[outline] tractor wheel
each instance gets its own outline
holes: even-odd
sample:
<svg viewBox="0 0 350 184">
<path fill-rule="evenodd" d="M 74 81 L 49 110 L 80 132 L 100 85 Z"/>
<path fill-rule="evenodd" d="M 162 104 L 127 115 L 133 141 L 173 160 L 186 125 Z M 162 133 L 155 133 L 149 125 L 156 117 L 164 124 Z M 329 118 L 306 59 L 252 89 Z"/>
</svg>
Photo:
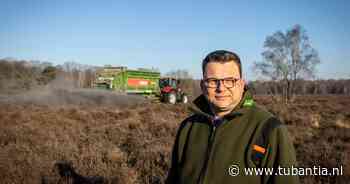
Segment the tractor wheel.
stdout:
<svg viewBox="0 0 350 184">
<path fill-rule="evenodd" d="M 187 95 L 183 95 L 181 101 L 181 102 L 185 104 L 188 103 L 188 99 Z"/>
<path fill-rule="evenodd" d="M 174 93 L 169 93 L 167 96 L 167 103 L 174 104 L 176 103 L 176 94 Z"/>
</svg>

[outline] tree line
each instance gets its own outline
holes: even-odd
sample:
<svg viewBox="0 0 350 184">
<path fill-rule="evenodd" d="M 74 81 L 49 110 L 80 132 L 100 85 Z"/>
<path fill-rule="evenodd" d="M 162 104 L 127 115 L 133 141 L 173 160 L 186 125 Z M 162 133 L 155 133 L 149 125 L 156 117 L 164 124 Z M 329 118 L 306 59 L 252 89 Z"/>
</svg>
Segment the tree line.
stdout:
<svg viewBox="0 0 350 184">
<path fill-rule="evenodd" d="M 29 90 L 42 86 L 48 85 L 54 81 L 57 82 L 52 86 L 58 85 L 64 81 L 65 87 L 79 88 L 83 87 L 87 88 L 91 87 L 95 76 L 94 72 L 95 68 L 93 67 L 73 62 L 65 62 L 64 64 L 55 66 L 49 62 L 32 61 L 20 60 L 8 59 L 0 59 L 0 93 L 5 94 L 12 94 Z"/>
<path fill-rule="evenodd" d="M 334 80 L 336 79 L 318 80 L 302 80 L 300 79 L 295 81 L 292 93 L 296 95 L 350 95 L 350 79 L 342 79 Z M 283 93 L 284 84 L 278 81 L 250 81 L 247 85 L 250 90 L 255 94 L 262 95 L 282 95 Z"/>
<path fill-rule="evenodd" d="M 70 81 L 71 87 L 80 88 L 91 88 L 95 77 L 95 72 L 96 68 L 82 65 L 72 62 L 67 62 L 62 65 L 53 66 L 51 63 L 45 62 L 16 61 L 12 61 L 5 59 L 0 59 L 0 93 L 9 93 L 18 91 L 29 90 L 38 86 L 44 86 L 55 80 L 59 80 Z M 331 94 L 346 95 L 350 95 L 350 79 L 346 79 L 310 80 L 298 79 L 294 81 L 294 85 L 292 93 L 298 95 L 327 95 Z M 262 95 L 282 95 L 285 86 L 282 81 L 277 81 L 269 80 L 267 81 L 258 80 L 254 81 L 249 81 L 247 84 L 248 88 L 255 94 Z M 175 70 L 165 74 L 164 76 L 173 77 L 181 80 L 180 87 L 186 91 L 190 95 L 195 96 L 199 95 L 201 92 L 199 85 L 200 81 L 194 79 L 187 70 Z"/>
</svg>

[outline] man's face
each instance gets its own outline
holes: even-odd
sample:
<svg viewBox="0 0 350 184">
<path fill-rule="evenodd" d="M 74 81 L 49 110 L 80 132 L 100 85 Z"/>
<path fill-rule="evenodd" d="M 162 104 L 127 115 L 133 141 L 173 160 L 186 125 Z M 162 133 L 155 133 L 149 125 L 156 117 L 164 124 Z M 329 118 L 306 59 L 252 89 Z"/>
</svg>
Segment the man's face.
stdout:
<svg viewBox="0 0 350 184">
<path fill-rule="evenodd" d="M 202 91 L 209 101 L 216 112 L 228 112 L 232 110 L 241 100 L 244 89 L 244 82 L 241 78 L 238 66 L 234 61 L 230 62 L 221 63 L 217 62 L 209 62 L 206 67 L 201 85 Z M 226 83 L 222 80 L 217 82 L 216 88 L 212 86 L 210 87 L 208 86 L 208 82 L 204 82 L 210 80 L 214 79 L 235 79 L 234 85 L 229 87 L 225 87 L 225 85 L 230 83 L 223 84 Z"/>
</svg>

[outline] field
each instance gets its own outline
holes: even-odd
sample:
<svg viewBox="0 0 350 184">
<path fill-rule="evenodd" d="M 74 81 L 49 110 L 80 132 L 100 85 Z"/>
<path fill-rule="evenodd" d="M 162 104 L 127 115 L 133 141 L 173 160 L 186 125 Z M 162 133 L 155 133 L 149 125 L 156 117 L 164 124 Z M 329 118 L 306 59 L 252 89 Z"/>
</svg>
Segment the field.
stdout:
<svg viewBox="0 0 350 184">
<path fill-rule="evenodd" d="M 132 183 L 149 184 L 163 183 L 167 171 L 169 167 L 170 153 L 178 125 L 189 113 L 185 105 L 170 105 L 150 102 L 146 100 L 141 100 L 137 97 L 121 96 L 115 97 L 108 93 L 57 90 L 37 97 L 37 93 L 13 96 L 0 96 L 0 173 L 1 183 L 72 183 L 84 180 L 88 182 L 96 181 L 127 184 Z M 350 96 L 298 96 L 292 104 L 284 106 L 279 103 L 278 99 L 267 96 L 256 96 L 257 102 L 275 114 L 284 121 L 288 128 L 297 152 L 298 165 L 305 167 L 313 165 L 330 168 L 343 166 L 343 176 L 309 176 L 301 178 L 303 183 L 348 183 L 350 175 Z M 74 168 L 75 172 L 71 171 L 70 167 Z"/>
</svg>

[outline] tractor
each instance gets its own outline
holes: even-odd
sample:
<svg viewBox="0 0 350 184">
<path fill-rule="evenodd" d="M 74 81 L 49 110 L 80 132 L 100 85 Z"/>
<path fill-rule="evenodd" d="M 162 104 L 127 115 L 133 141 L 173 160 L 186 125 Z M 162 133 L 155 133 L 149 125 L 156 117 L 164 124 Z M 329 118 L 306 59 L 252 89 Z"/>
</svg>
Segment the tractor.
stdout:
<svg viewBox="0 0 350 184">
<path fill-rule="evenodd" d="M 160 96 L 160 100 L 163 102 L 172 104 L 179 103 L 187 103 L 188 101 L 188 97 L 179 86 L 180 82 L 180 81 L 174 78 L 166 77 L 164 78 L 160 78 L 159 80 Z"/>
<path fill-rule="evenodd" d="M 130 70 L 125 67 L 104 67 L 96 71 L 96 77 L 93 85 L 95 88 L 111 90 L 128 94 L 135 94 L 144 96 L 151 99 L 155 96 L 157 100 L 159 100 L 163 102 L 172 104 L 179 103 L 188 103 L 188 97 L 179 86 L 180 81 L 174 78 L 167 77 L 162 79 L 159 72 L 147 69 Z"/>
</svg>

